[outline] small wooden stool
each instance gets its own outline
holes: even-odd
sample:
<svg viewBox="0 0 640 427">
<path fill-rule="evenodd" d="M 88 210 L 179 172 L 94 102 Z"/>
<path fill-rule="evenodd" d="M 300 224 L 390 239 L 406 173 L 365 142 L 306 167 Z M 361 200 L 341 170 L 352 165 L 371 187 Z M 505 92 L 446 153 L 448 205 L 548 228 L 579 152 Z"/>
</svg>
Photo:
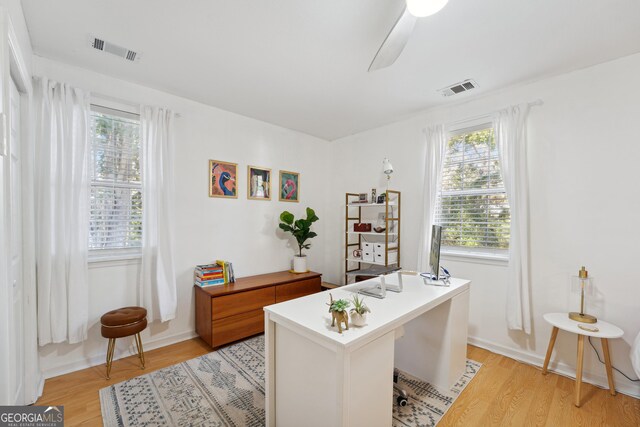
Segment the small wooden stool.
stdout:
<svg viewBox="0 0 640 427">
<path fill-rule="evenodd" d="M 142 370 L 145 368 L 145 363 L 144 354 L 140 332 L 146 328 L 147 324 L 147 309 L 140 307 L 125 307 L 108 312 L 101 317 L 101 333 L 103 337 L 109 339 L 107 354 L 107 379 L 110 379 L 110 375 L 115 347 L 115 343 L 116 339 L 134 335 Z"/>
</svg>

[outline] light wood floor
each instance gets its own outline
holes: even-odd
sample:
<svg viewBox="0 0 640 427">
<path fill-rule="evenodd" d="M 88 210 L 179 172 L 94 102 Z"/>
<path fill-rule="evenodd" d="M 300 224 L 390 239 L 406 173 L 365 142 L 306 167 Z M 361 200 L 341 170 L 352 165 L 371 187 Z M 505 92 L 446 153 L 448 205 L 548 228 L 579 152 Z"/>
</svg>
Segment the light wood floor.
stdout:
<svg viewBox="0 0 640 427">
<path fill-rule="evenodd" d="M 483 367 L 442 419 L 439 426 L 592 426 L 640 426 L 640 400 L 623 395 L 610 396 L 608 391 L 584 383 L 582 408 L 576 408 L 573 404 L 574 380 L 550 373 L 544 377 L 539 369 L 473 346 L 468 346 L 468 358 L 481 362 Z M 37 405 L 65 405 L 65 426 L 85 425 L 90 426 L 101 426 L 101 413 L 98 393 L 99 389 L 118 382 L 205 354 L 211 349 L 198 338 L 145 353 L 148 369 L 140 370 L 137 358 L 133 356 L 113 362 L 111 381 L 104 380 L 105 366 L 95 367 L 46 380 L 43 395 Z"/>
<path fill-rule="evenodd" d="M 551 373 L 543 376 L 540 369 L 474 346 L 468 346 L 468 358 L 483 363 L 482 368 L 458 398 L 440 422 L 439 426 L 566 426 L 640 426 L 640 400 L 621 394 L 612 397 L 607 391 L 583 382 L 582 393 L 582 404 L 580 408 L 574 407 L 574 380 Z"/>
</svg>

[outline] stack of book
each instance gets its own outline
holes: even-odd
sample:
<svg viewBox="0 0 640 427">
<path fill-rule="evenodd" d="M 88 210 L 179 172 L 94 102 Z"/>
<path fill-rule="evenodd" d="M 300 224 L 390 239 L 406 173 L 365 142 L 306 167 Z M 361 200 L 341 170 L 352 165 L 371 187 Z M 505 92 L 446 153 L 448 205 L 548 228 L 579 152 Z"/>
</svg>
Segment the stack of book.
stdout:
<svg viewBox="0 0 640 427">
<path fill-rule="evenodd" d="M 235 275 L 233 269 L 232 263 L 227 261 L 221 260 L 216 260 L 217 265 L 221 266 L 223 270 L 224 273 L 225 283 L 231 283 L 235 282 Z"/>
<path fill-rule="evenodd" d="M 216 264 L 205 264 L 196 266 L 195 273 L 194 284 L 202 287 L 218 285 L 223 285 L 226 283 L 224 275 L 224 270 L 220 265 Z"/>
<path fill-rule="evenodd" d="M 205 287 L 209 286 L 222 285 L 235 282 L 235 276 L 233 272 L 233 268 L 230 262 L 218 260 L 216 263 L 197 265 L 194 272 L 194 284 L 198 286 Z"/>
</svg>

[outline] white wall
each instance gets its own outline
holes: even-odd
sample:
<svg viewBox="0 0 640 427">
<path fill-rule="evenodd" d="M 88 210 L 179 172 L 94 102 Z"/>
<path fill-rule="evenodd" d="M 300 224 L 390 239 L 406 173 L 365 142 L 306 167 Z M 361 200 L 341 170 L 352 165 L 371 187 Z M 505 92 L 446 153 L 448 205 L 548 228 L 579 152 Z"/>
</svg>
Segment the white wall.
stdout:
<svg viewBox="0 0 640 427">
<path fill-rule="evenodd" d="M 473 343 L 540 365 L 551 329 L 542 319 L 543 313 L 569 310 L 569 278 L 584 263 L 598 286 L 599 297 L 592 312 L 624 329 L 625 337 L 611 341 L 613 364 L 631 375 L 628 347 L 640 329 L 640 291 L 634 271 L 640 230 L 633 226 L 640 204 L 634 178 L 640 151 L 640 86 L 620 86 L 620 82 L 633 81 L 640 71 L 640 54 L 625 58 L 422 113 L 410 119 L 328 143 L 312 137 L 209 107 L 175 96 L 41 58 L 34 58 L 34 72 L 102 94 L 128 101 L 166 105 L 182 114 L 177 123 L 179 149 L 176 160 L 178 192 L 177 236 L 179 303 L 178 318 L 167 325 L 152 324 L 144 338 L 147 349 L 194 335 L 191 277 L 192 265 L 221 257 L 233 260 L 239 276 L 287 268 L 292 253 L 274 232 L 280 210 L 314 206 L 321 218 L 311 254 L 311 267 L 324 273 L 325 281 L 342 282 L 344 191 L 369 192 L 373 186 L 383 190 L 385 182 L 380 172 L 382 157 L 389 156 L 395 168 L 390 187 L 403 191 L 403 267 L 415 268 L 420 223 L 423 164 L 422 128 L 429 123 L 450 122 L 486 113 L 511 104 L 543 99 L 544 105 L 531 110 L 529 132 L 530 144 L 533 332 L 530 338 L 505 328 L 506 265 L 447 259 L 446 263 L 457 276 L 473 279 L 470 334 Z M 50 345 L 41 350 L 42 363 L 49 376 L 103 361 L 106 344 L 99 334 L 98 317 L 108 309 L 134 303 L 138 264 L 93 265 L 90 271 L 90 339 L 82 345 Z M 302 201 L 299 205 L 246 200 L 246 164 L 301 171 Z M 241 180 L 239 200 L 208 199 L 206 161 L 211 158 L 238 162 Z M 575 336 L 560 333 L 554 356 L 559 371 L 572 374 L 575 364 Z M 584 378 L 605 385 L 604 369 L 587 346 Z M 640 387 L 616 375 L 617 386 L 623 391 L 640 397 Z M 118 350 L 128 347 L 124 339 Z"/>
<path fill-rule="evenodd" d="M 176 319 L 166 324 L 153 323 L 143 335 L 144 348 L 149 349 L 191 337 L 195 335 L 192 274 L 194 265 L 222 258 L 232 261 L 238 277 L 289 269 L 293 252 L 289 239 L 276 232 L 279 214 L 286 209 L 301 214 L 307 206 L 313 207 L 321 219 L 314 227 L 320 237 L 325 234 L 326 211 L 324 205 L 327 179 L 325 165 L 329 155 L 329 144 L 324 140 L 227 112 L 179 97 L 39 57 L 34 57 L 34 73 L 69 83 L 94 93 L 136 103 L 169 106 L 181 115 L 176 121 L 176 265 L 178 277 L 178 308 Z M 58 344 L 45 346 L 40 350 L 42 367 L 48 377 L 104 362 L 107 341 L 100 336 L 99 318 L 106 311 L 123 306 L 136 304 L 136 286 L 139 270 L 139 262 L 113 262 L 90 265 L 90 321 L 89 340 L 79 345 Z M 271 201 L 255 201 L 246 199 L 246 176 L 247 164 L 271 168 L 273 183 L 277 182 L 279 169 L 300 172 L 301 203 L 277 202 L 277 190 Z M 239 197 L 233 200 L 208 197 L 208 159 L 214 159 L 238 163 Z M 308 251 L 310 269 L 322 272 L 324 250 L 322 237 L 312 240 L 312 249 Z M 118 342 L 118 352 L 129 351 L 132 340 L 123 339 Z"/>
<path fill-rule="evenodd" d="M 20 0 L 0 0 L 0 6 L 6 9 L 15 32 L 18 44 L 21 51 L 27 72 L 31 72 L 32 49 L 28 31 L 22 9 Z"/>
<path fill-rule="evenodd" d="M 403 192 L 402 236 L 403 268 L 416 268 L 417 235 L 423 215 L 420 206 L 423 169 L 423 140 L 421 129 L 432 123 L 448 123 L 491 112 L 508 105 L 542 99 L 545 105 L 532 108 L 529 120 L 531 231 L 532 304 L 534 326 L 531 337 L 507 330 L 505 323 L 506 265 L 448 259 L 444 261 L 454 275 L 472 279 L 470 337 L 479 345 L 541 366 L 551 329 L 542 318 L 543 313 L 575 310 L 578 306 L 570 304 L 570 277 L 584 264 L 590 272 L 598 291 L 597 301 L 591 304 L 591 311 L 603 319 L 620 326 L 625 332 L 624 338 L 611 341 L 613 364 L 633 376 L 629 358 L 630 345 L 640 330 L 640 290 L 637 267 L 640 237 L 640 229 L 636 224 L 640 207 L 638 184 L 638 160 L 640 156 L 640 86 L 623 84 L 637 78 L 640 73 L 640 53 L 604 64 L 508 89 L 476 99 L 425 112 L 408 120 L 341 139 L 332 144 L 336 170 L 327 209 L 338 212 L 325 223 L 327 233 L 325 278 L 342 282 L 344 191 L 366 192 L 375 185 L 382 187 L 381 161 L 387 155 L 395 167 L 391 187 Z M 560 332 L 553 359 L 561 372 L 575 375 L 576 336 Z M 592 349 L 585 348 L 585 379 L 605 386 L 604 367 L 598 363 Z M 616 373 L 617 386 L 626 393 L 640 396 L 640 384 L 629 382 Z"/>
</svg>

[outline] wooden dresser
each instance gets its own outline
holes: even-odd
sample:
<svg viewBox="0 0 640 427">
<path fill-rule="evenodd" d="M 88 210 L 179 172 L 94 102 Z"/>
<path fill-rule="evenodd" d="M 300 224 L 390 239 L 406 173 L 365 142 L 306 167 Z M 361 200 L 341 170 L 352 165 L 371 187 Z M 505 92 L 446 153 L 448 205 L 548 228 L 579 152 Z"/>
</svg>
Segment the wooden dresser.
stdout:
<svg viewBox="0 0 640 427">
<path fill-rule="evenodd" d="M 263 307 L 269 305 L 289 300 L 321 291 L 321 274 L 313 272 L 295 274 L 285 271 L 281 272 L 246 277 L 237 279 L 235 283 L 223 286 L 214 286 L 202 288 L 195 284 L 196 320 L 196 331 L 201 338 L 211 346 L 215 347 L 257 334 L 264 332 L 264 316 Z"/>
</svg>

